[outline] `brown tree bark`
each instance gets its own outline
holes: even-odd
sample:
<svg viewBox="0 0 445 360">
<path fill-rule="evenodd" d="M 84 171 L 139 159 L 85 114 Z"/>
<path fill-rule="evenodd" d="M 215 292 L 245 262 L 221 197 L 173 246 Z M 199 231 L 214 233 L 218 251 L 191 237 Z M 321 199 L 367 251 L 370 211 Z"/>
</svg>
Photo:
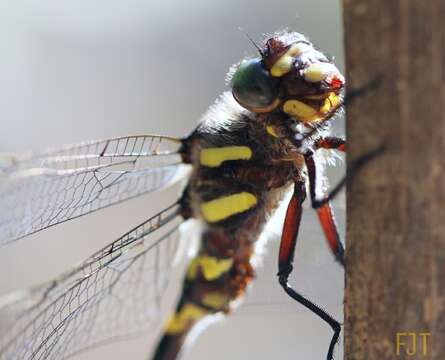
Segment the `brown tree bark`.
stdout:
<svg viewBox="0 0 445 360">
<path fill-rule="evenodd" d="M 377 88 L 369 91 L 352 103 L 347 112 L 348 166 L 359 156 L 385 143 L 386 151 L 363 168 L 348 186 L 347 205 L 347 262 L 345 308 L 345 358 L 349 360 L 445 359 L 445 0 L 343 0 L 346 48 L 347 79 L 349 89 L 359 87 L 378 77 L 382 80 Z M 414 339 L 418 347 L 413 348 Z"/>
</svg>

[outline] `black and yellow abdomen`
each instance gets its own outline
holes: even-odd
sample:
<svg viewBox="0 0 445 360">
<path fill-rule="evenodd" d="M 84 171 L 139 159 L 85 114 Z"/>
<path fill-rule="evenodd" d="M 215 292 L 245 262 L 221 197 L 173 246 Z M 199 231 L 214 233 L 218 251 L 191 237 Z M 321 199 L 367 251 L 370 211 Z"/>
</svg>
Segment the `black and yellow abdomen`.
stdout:
<svg viewBox="0 0 445 360">
<path fill-rule="evenodd" d="M 154 360 L 174 360 L 187 335 L 196 323 L 209 315 L 229 312 L 231 304 L 243 294 L 255 274 L 250 262 L 254 254 L 255 244 L 270 212 L 276 206 L 277 197 L 273 190 L 285 186 L 295 174 L 292 163 L 273 164 L 273 154 L 265 152 L 266 145 L 262 141 L 276 141 L 276 137 L 271 135 L 263 125 L 256 124 L 240 113 L 236 121 L 232 121 L 230 128 L 213 127 L 204 121 L 189 137 L 186 144 L 187 153 L 185 157 L 193 165 L 193 171 L 182 202 L 186 216 L 202 219 L 205 224 L 198 253 L 189 265 L 184 281 L 182 293 L 176 310 L 166 325 L 165 332 L 155 355 Z"/>
</svg>

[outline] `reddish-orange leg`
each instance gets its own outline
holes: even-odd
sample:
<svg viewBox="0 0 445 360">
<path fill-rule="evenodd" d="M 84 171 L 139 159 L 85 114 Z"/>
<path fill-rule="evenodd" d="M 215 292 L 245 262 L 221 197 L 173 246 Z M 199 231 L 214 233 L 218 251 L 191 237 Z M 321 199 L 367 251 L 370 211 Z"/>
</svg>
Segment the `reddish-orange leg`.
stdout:
<svg viewBox="0 0 445 360">
<path fill-rule="evenodd" d="M 305 157 L 306 166 L 308 171 L 309 183 L 312 206 L 317 212 L 320 222 L 329 246 L 337 261 L 344 266 L 344 247 L 339 236 L 338 229 L 331 206 L 330 201 L 338 192 L 344 184 L 344 181 L 339 189 L 334 188 L 335 193 L 332 192 L 328 194 L 319 194 L 319 188 L 317 185 L 317 171 L 315 162 L 312 153 L 308 153 Z M 316 144 L 318 148 L 333 149 L 337 149 L 344 152 L 346 144 L 344 139 L 333 137 L 327 137 L 319 140 Z"/>
<path fill-rule="evenodd" d="M 280 246 L 279 257 L 279 269 L 278 276 L 280 284 L 289 296 L 307 308 L 329 324 L 334 332 L 333 336 L 330 343 L 327 355 L 327 360 L 333 360 L 333 351 L 339 337 L 341 329 L 341 324 L 317 305 L 291 288 L 288 283 L 288 279 L 292 271 L 294 254 L 302 212 L 302 204 L 306 196 L 305 184 L 301 180 L 294 183 L 294 192 L 287 209 Z"/>
<path fill-rule="evenodd" d="M 278 275 L 280 284 L 289 296 L 313 312 L 329 324 L 334 332 L 328 349 L 327 360 L 333 360 L 333 350 L 339 338 L 341 330 L 341 324 L 325 311 L 317 305 L 294 290 L 289 286 L 288 279 L 293 269 L 293 264 L 294 252 L 298 235 L 302 212 L 302 204 L 306 196 L 305 184 L 301 181 L 297 181 L 294 185 L 294 193 L 289 203 L 285 219 L 280 246 L 279 259 L 279 270 Z M 339 236 L 336 224 L 330 204 L 330 200 L 338 193 L 345 184 L 346 180 L 350 180 L 368 161 L 382 153 L 385 149 L 384 144 L 376 149 L 364 155 L 353 162 L 352 167 L 349 171 L 348 176 L 343 179 L 329 194 L 318 197 L 317 176 L 316 165 L 311 152 L 305 154 L 305 160 L 308 172 L 310 193 L 312 206 L 317 212 L 322 227 L 328 242 L 330 248 L 338 261 L 344 266 L 344 248 Z M 336 149 L 340 151 L 345 151 L 346 144 L 344 139 L 333 137 L 328 137 L 317 140 L 315 148 Z"/>
<path fill-rule="evenodd" d="M 386 149 L 386 145 L 384 142 L 383 144 L 355 159 L 349 167 L 347 173 L 342 179 L 327 195 L 320 199 L 312 199 L 312 207 L 316 210 L 334 198 L 345 185 L 346 183 L 351 181 L 362 168 L 370 161 L 374 158 L 382 154 Z M 316 149 L 324 148 L 325 149 L 335 149 L 341 151 L 346 152 L 346 143 L 344 139 L 335 137 L 326 137 L 318 140 L 315 144 Z"/>
<path fill-rule="evenodd" d="M 346 151 L 346 143 L 345 139 L 337 137 L 323 137 L 325 138 L 320 138 L 316 143 L 316 147 L 318 148 L 331 149 L 335 149 L 344 152 Z"/>
<path fill-rule="evenodd" d="M 328 349 L 327 358 L 329 360 L 333 359 L 333 351 L 339 337 L 341 329 L 341 324 L 324 310 L 314 303 L 291 288 L 288 283 L 288 279 L 293 269 L 294 252 L 297 240 L 302 211 L 302 204 L 306 196 L 306 190 L 304 182 L 299 181 L 294 184 L 294 192 L 287 209 L 280 246 L 279 259 L 279 270 L 278 275 L 280 284 L 289 296 L 313 312 L 330 325 L 334 332 Z M 329 245 L 337 260 L 344 266 L 344 248 L 340 238 L 329 201 L 323 203 L 316 207 L 317 195 L 316 168 L 312 153 L 305 156 L 306 164 L 308 170 L 310 193 L 312 205 L 317 211 L 321 224 Z M 317 148 L 337 149 L 341 151 L 345 151 L 345 141 L 339 138 L 330 137 L 321 139 L 317 143 Z"/>
</svg>

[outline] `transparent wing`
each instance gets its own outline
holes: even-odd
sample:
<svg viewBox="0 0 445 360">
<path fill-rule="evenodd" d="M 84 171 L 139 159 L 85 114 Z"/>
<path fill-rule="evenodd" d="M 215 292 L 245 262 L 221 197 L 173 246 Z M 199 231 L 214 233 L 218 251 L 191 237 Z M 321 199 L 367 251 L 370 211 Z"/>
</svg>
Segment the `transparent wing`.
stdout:
<svg viewBox="0 0 445 360">
<path fill-rule="evenodd" d="M 148 135 L 123 137 L 86 143 L 67 147 L 40 155 L 16 161 L 11 166 L 3 168 L 0 173 L 0 246 L 43 229 L 128 199 L 144 193 L 158 189 L 170 181 L 175 174 L 181 162 L 178 152 L 181 142 L 176 139 L 160 136 Z"/>
<path fill-rule="evenodd" d="M 159 324 L 160 300 L 166 287 L 174 257 L 179 243 L 179 233 L 178 228 L 183 219 L 179 214 L 179 205 L 175 204 L 156 215 L 99 251 L 75 268 L 51 282 L 25 293 L 16 294 L 0 301 L 0 359 L 63 359 L 84 350 L 108 341 L 139 334 Z"/>
</svg>

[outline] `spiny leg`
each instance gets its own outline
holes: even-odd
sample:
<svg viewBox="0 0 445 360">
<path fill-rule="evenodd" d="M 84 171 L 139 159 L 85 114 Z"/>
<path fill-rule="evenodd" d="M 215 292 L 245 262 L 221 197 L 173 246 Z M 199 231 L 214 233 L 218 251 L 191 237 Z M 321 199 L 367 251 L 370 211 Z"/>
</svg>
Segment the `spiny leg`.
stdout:
<svg viewBox="0 0 445 360">
<path fill-rule="evenodd" d="M 288 295 L 316 314 L 330 325 L 334 332 L 328 351 L 327 358 L 329 360 L 333 359 L 333 350 L 339 338 L 341 330 L 341 324 L 318 306 L 295 291 L 289 286 L 288 281 L 289 276 L 293 269 L 292 263 L 301 217 L 302 208 L 301 205 L 305 198 L 305 186 L 300 183 L 295 183 L 294 193 L 287 210 L 280 247 L 279 262 L 279 282 Z M 339 236 L 337 228 L 330 204 L 330 202 L 338 193 L 342 189 L 346 182 L 351 180 L 362 167 L 375 157 L 379 155 L 384 151 L 385 147 L 383 145 L 378 148 L 368 153 L 357 159 L 349 170 L 348 176 L 344 177 L 336 187 L 321 200 L 316 198 L 316 172 L 315 163 L 311 155 L 305 158 L 309 164 L 308 169 L 310 181 L 312 207 L 316 209 L 323 229 L 331 249 L 339 262 L 344 266 L 344 248 Z M 329 149 L 335 149 L 346 152 L 346 143 L 344 139 L 335 137 L 327 137 L 319 140 L 316 145 L 316 149 L 322 148 Z M 375 79 L 357 91 L 348 93 L 347 98 L 347 106 L 351 101 L 377 86 L 381 79 Z M 315 129 L 299 141 L 302 143 L 307 138 L 313 135 L 318 129 Z"/>
<path fill-rule="evenodd" d="M 331 206 L 330 201 L 326 199 L 330 196 L 322 197 L 323 201 L 321 204 L 318 199 L 317 172 L 315 161 L 312 154 L 310 153 L 304 156 L 308 173 L 310 194 L 312 206 L 317 212 L 318 217 L 329 246 L 337 261 L 344 267 L 344 247 L 341 241 L 334 215 Z"/>
<path fill-rule="evenodd" d="M 317 209 L 329 202 L 341 191 L 346 184 L 351 182 L 358 172 L 372 160 L 382 154 L 386 149 L 386 144 L 381 144 L 381 145 L 354 160 L 348 169 L 347 173 L 329 193 L 322 198 L 317 198 L 313 199 L 312 204 L 313 208 Z M 346 152 L 346 142 L 344 139 L 336 137 L 326 137 L 318 140 L 315 145 L 317 151 L 319 148 L 330 149 Z"/>
<path fill-rule="evenodd" d="M 291 287 L 288 283 L 288 279 L 293 269 L 293 262 L 294 254 L 302 212 L 302 204 L 305 199 L 306 195 L 305 185 L 303 181 L 297 181 L 294 185 L 294 192 L 288 206 L 284 223 L 279 254 L 279 270 L 278 274 L 279 282 L 283 289 L 290 297 L 304 306 L 329 324 L 334 332 L 333 336 L 330 343 L 327 355 L 327 360 L 333 360 L 333 351 L 339 337 L 341 329 L 341 324 L 325 311 L 317 305 L 294 290 Z"/>
<path fill-rule="evenodd" d="M 344 152 L 346 152 L 346 141 L 344 138 L 336 137 L 328 136 L 330 137 L 323 137 L 317 140 L 316 144 L 315 145 L 317 149 L 321 148 L 326 149 L 333 149 L 338 150 Z"/>
</svg>

